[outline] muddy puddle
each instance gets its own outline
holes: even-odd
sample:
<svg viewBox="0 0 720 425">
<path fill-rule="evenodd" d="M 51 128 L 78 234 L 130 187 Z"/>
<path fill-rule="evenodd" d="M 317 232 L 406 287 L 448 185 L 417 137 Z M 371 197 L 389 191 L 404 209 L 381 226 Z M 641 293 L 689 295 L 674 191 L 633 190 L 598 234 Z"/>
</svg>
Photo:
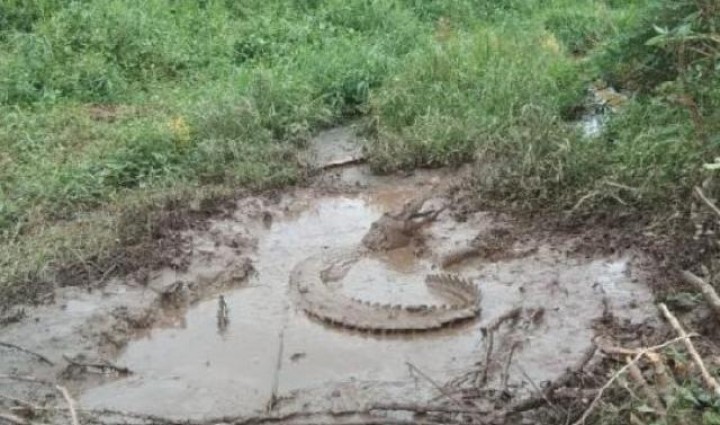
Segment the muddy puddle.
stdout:
<svg viewBox="0 0 720 425">
<path fill-rule="evenodd" d="M 78 352 L 107 359 L 132 371 L 131 375 L 74 380 L 69 384 L 83 409 L 105 409 L 175 418 L 250 416 L 271 407 L 279 412 L 362 407 L 380 401 L 424 402 L 439 395 L 431 380 L 444 383 L 475 369 L 484 361 L 486 344 L 480 328 L 518 306 L 533 314 L 499 329 L 495 341 L 497 359 L 490 362 L 489 386 L 500 386 L 506 354 L 512 351 L 513 365 L 506 384 L 519 391 L 531 391 L 529 380 L 542 383 L 557 377 L 582 356 L 595 338 L 594 323 L 609 311 L 622 320 L 641 322 L 652 316 L 651 297 L 632 253 L 609 258 L 587 258 L 569 254 L 573 241 L 548 243 L 519 233 L 494 256 L 478 255 L 444 271 L 439 265 L 447 255 L 500 228 L 515 232 L 511 219 L 482 211 L 458 218 L 440 191 L 432 201 L 449 207 L 417 234 L 418 243 L 361 258 L 343 275 L 337 290 L 345 297 L 384 304 L 435 306 L 443 301 L 424 283 L 427 274 L 452 273 L 479 286 L 481 314 L 476 319 L 433 331 L 384 334 L 352 330 L 310 318 L 292 296 L 288 278 L 296 265 L 308 257 L 358 245 L 373 223 L 386 212 L 401 209 L 406 202 L 437 188 L 443 174 L 419 173 L 411 177 L 363 178 L 369 172 L 362 167 L 349 167 L 322 179 L 348 183 L 353 189 L 340 185 L 328 191 L 327 184 L 296 190 L 270 198 L 252 198 L 239 201 L 232 217 L 212 222 L 207 230 L 189 232 L 192 255 L 188 271 L 161 270 L 151 275 L 148 283 L 116 282 L 99 294 L 67 293 L 67 302 L 31 313 L 31 320 L 0 330 L 1 338 L 44 352 L 55 359 Z M 187 308 L 172 308 L 152 300 L 166 288 L 180 286 L 201 288 Z M 144 318 L 155 308 L 147 328 L 137 318 L 122 326 L 129 339 L 109 345 L 108 336 L 120 330 L 113 320 L 118 311 Z M 7 364 L 15 371 L 38 374 L 37 369 L 14 357 Z M 220 295 L 227 306 L 226 320 L 219 321 Z M 44 377 L 58 370 L 47 368 Z"/>
<path fill-rule="evenodd" d="M 79 401 L 88 408 L 107 408 L 177 417 L 202 417 L 215 412 L 232 415 L 264 410 L 274 394 L 281 399 L 292 396 L 298 398 L 285 403 L 317 404 L 322 408 L 326 399 L 304 399 L 302 389 L 327 390 L 329 394 L 361 405 L 406 390 L 406 396 L 418 401 L 434 396 L 432 385 L 418 380 L 408 368 L 408 362 L 442 383 L 464 372 L 481 360 L 484 348 L 479 327 L 516 306 L 544 309 L 544 319 L 508 336 L 507 348 L 516 341 L 523 346 L 514 357 L 537 383 L 561 374 L 568 363 L 582 355 L 593 339 L 592 322 L 603 314 L 603 298 L 620 311 L 640 319 L 643 314 L 634 307 L 649 302 L 649 294 L 632 281 L 630 262 L 626 258 L 585 260 L 570 259 L 560 250 L 538 244 L 536 252 L 511 260 L 488 264 L 479 259 L 452 271 L 472 279 L 483 290 L 482 319 L 459 327 L 426 333 L 379 335 L 346 330 L 315 321 L 294 306 L 288 291 L 288 277 L 294 265 L 310 255 L 357 243 L 383 212 L 396 208 L 418 193 L 419 187 L 393 187 L 352 195 L 314 197 L 312 193 L 298 194 L 287 201 L 287 210 L 277 216 L 268 230 L 259 232 L 257 252 L 253 262 L 256 272 L 243 287 L 223 294 L 229 309 L 229 325 L 219 330 L 217 319 L 218 301 L 214 296 L 191 308 L 175 326 L 156 330 L 130 343 L 115 361 L 133 370 L 135 375 L 86 391 Z M 481 214 L 464 223 L 454 223 L 448 216 L 427 229 L 426 245 L 437 248 L 418 258 L 409 247 L 357 262 L 343 279 L 343 293 L 364 300 L 397 304 L 438 303 L 437 298 L 425 287 L 424 276 L 437 270 L 437 257 L 463 244 L 481 228 L 495 225 L 489 216 Z M 213 227 L 231 234 L 236 231 L 233 222 L 217 222 Z"/>
</svg>

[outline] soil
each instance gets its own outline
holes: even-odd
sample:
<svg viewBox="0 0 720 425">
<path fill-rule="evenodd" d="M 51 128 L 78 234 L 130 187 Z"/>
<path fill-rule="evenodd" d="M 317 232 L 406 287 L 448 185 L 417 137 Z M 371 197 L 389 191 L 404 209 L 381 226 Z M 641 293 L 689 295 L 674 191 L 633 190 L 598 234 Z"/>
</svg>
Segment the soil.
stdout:
<svg viewBox="0 0 720 425">
<path fill-rule="evenodd" d="M 615 250 L 591 249 L 607 243 L 595 233 L 549 232 L 536 222 L 467 207 L 446 189 L 463 170 L 418 171 L 406 176 L 374 176 L 358 159 L 361 154 L 351 130 L 342 127 L 317 136 L 306 155 L 313 168 L 324 170 L 308 186 L 242 198 L 215 216 L 202 219 L 202 224 L 169 230 L 168 237 L 179 242 L 167 262 L 90 285 L 58 288 L 51 304 L 15 308 L 23 314 L 0 324 L 0 403 L 0 407 L 18 407 L 17 398 L 44 407 L 40 423 L 68 423 L 66 402 L 54 385 L 67 387 L 84 421 L 99 423 L 214 423 L 270 420 L 291 423 L 372 423 L 413 421 L 407 413 L 370 414 L 369 407 L 388 402 L 418 405 L 449 397 L 446 392 L 476 388 L 479 376 L 485 374 L 484 388 L 517 399 L 533 393 L 535 384 L 554 381 L 583 358 L 597 336 L 651 335 L 659 322 L 654 307 L 652 285 L 658 269 L 655 258 L 630 245 Z M 356 245 L 384 213 L 400 211 L 405 203 L 432 192 L 432 202 L 448 207 L 423 228 L 413 244 L 362 258 L 343 274 L 338 285 L 343 295 L 366 301 L 404 305 L 437 303 L 437 298 L 424 283 L 428 273 L 453 273 L 476 284 L 482 292 L 481 316 L 463 324 L 425 333 L 369 334 L 322 323 L 307 316 L 290 295 L 288 278 L 294 266 L 305 259 L 338 247 Z M 513 309 L 520 313 L 494 330 L 492 356 L 488 356 L 488 325 Z M 443 261 L 458 252 L 472 252 L 457 261 Z M 32 376 L 33 383 L 16 379 Z M 27 352 L 41 354 L 47 362 Z"/>
</svg>

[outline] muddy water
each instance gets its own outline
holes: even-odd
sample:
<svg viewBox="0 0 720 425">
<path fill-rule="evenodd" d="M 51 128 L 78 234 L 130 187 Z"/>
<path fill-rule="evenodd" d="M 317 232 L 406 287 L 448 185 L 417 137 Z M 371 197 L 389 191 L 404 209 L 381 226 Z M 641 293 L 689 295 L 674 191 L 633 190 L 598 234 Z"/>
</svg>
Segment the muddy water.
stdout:
<svg viewBox="0 0 720 425">
<path fill-rule="evenodd" d="M 408 371 L 408 362 L 442 383 L 472 368 L 483 358 L 485 348 L 478 328 L 516 305 L 546 310 L 542 320 L 504 331 L 496 341 L 499 358 L 515 345 L 514 361 L 537 383 L 554 378 L 583 353 L 593 339 L 592 322 L 602 315 L 604 297 L 616 314 L 640 321 L 647 313 L 636 308 L 652 299 L 644 287 L 633 282 L 632 262 L 628 258 L 584 259 L 569 258 L 560 247 L 551 247 L 535 240 L 518 243 L 511 249 L 524 254 L 495 264 L 478 258 L 453 271 L 473 279 L 483 289 L 482 319 L 464 326 L 426 334 L 383 336 L 352 332 L 318 323 L 296 309 L 288 292 L 288 276 L 294 265 L 308 256 L 338 247 L 356 244 L 382 212 L 397 208 L 423 190 L 421 184 L 396 182 L 351 195 L 320 196 L 308 189 L 289 195 L 272 208 L 274 218 L 268 229 L 239 214 L 236 219 L 213 223 L 213 232 L 231 235 L 253 229 L 259 240 L 254 261 L 256 273 L 244 287 L 224 293 L 229 309 L 229 327 L 218 329 L 216 297 L 199 303 L 166 327 L 155 329 L 131 342 L 115 361 L 134 370 L 135 375 L 90 389 L 79 400 L 85 408 L 102 407 L 175 417 L 196 417 L 247 414 L 265 409 L 274 392 L 286 405 L 298 408 L 326 407 L 341 402 L 346 408 L 391 397 L 420 401 L 436 395 L 431 384 Z M 373 301 L 410 304 L 439 302 L 423 283 L 425 274 L 437 271 L 437 258 L 465 244 L 481 230 L 504 224 L 480 212 L 460 224 L 445 214 L 425 232 L 427 252 L 420 256 L 411 247 L 364 259 L 353 266 L 342 282 L 344 292 L 357 298 Z M 510 382 L 519 387 L 526 385 L 522 374 L 514 372 Z M 493 380 L 498 381 L 499 362 L 491 368 Z"/>
</svg>

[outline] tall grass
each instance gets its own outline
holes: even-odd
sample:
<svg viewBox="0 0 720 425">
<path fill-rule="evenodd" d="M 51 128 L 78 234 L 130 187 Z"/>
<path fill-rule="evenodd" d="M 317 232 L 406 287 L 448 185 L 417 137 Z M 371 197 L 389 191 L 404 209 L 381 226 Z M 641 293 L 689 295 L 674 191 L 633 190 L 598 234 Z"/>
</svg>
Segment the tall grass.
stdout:
<svg viewBox="0 0 720 425">
<path fill-rule="evenodd" d="M 476 159 L 486 165 L 477 186 L 496 199 L 529 208 L 569 209 L 584 198 L 583 208 L 625 206 L 645 210 L 670 203 L 680 204 L 688 189 L 703 177 L 701 165 L 716 155 L 718 80 L 708 58 L 678 57 L 678 40 L 645 44 L 655 33 L 652 22 L 674 29 L 692 1 L 668 14 L 668 0 L 439 1 L 397 0 L 230 1 L 224 0 L 110 0 L 100 1 L 10 0 L 0 3 L 0 236 L 0 286 L 11 285 L 17 275 L 30 276 L 60 261 L 56 250 L 41 250 L 19 270 L 14 264 L 58 229 L 90 214 L 100 214 L 106 240 L 119 231 L 111 213 L 127 198 L 142 199 L 146 193 L 200 191 L 208 187 L 263 187 L 294 182 L 303 175 L 294 155 L 315 131 L 361 115 L 369 125 L 367 155 L 376 170 L 449 165 Z M 615 115 L 600 140 L 585 141 L 574 124 L 563 120 L 564 112 L 582 103 L 588 83 L 601 77 L 620 87 L 634 88 L 631 80 L 653 81 Z M 714 35 L 709 17 L 694 19 L 699 33 Z M 75 256 L 89 256 L 106 244 L 83 244 Z M 679 94 L 689 94 L 696 108 L 670 101 Z M 696 91 L 672 91 L 689 80 Z M 688 63 L 700 64 L 701 78 L 691 73 Z"/>
</svg>

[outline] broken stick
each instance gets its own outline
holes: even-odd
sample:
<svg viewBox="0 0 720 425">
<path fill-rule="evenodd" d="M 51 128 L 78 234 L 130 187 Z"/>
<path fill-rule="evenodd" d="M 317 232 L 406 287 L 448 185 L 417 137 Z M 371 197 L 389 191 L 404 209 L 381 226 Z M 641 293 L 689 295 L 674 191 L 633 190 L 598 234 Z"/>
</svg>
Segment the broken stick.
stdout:
<svg viewBox="0 0 720 425">
<path fill-rule="evenodd" d="M 708 303 L 716 316 L 720 317 L 720 297 L 712 286 L 707 282 L 698 276 L 687 270 L 681 273 L 683 280 L 701 292 L 705 299 Z"/>
<path fill-rule="evenodd" d="M 66 387 L 59 385 L 55 385 L 56 389 L 61 393 L 67 404 L 69 409 L 72 421 L 72 425 L 79 425 L 79 422 L 74 400 L 73 400 L 68 391 Z"/>
<path fill-rule="evenodd" d="M 655 390 L 651 388 L 647 381 L 642 374 L 641 370 L 637 365 L 637 363 L 630 363 L 630 359 L 629 356 L 627 360 L 628 364 L 628 373 L 631 378 L 640 388 L 651 406 L 659 416 L 664 417 L 666 416 L 666 412 L 665 408 L 660 400 L 660 398 Z"/>
<path fill-rule="evenodd" d="M 588 407 L 583 413 L 579 419 L 572 424 L 574 425 L 580 425 L 585 424 L 585 422 L 600 401 L 605 391 L 625 372 L 645 355 L 651 352 L 655 352 L 680 341 L 685 341 L 694 335 L 683 334 L 684 335 L 656 346 L 650 347 L 640 351 L 625 365 L 620 369 L 598 390 L 597 394 Z"/>
<path fill-rule="evenodd" d="M 685 331 L 676 317 L 672 314 L 664 303 L 660 303 L 659 307 L 661 311 L 670 324 L 682 339 L 685 346 L 692 359 L 700 370 L 702 378 L 705 384 L 715 395 L 720 396 L 720 385 L 716 379 L 711 375 L 705 366 L 703 361 Z"/>
<path fill-rule="evenodd" d="M 646 357 L 652 365 L 654 369 L 655 382 L 662 396 L 667 396 L 677 385 L 676 381 L 668 371 L 666 366 L 661 356 L 657 353 L 648 353 Z"/>
<path fill-rule="evenodd" d="M 482 336 L 487 339 L 486 346 L 485 361 L 482 374 L 481 375 L 478 382 L 478 386 L 483 386 L 487 384 L 494 343 L 494 333 L 505 321 L 517 319 L 523 311 L 522 307 L 516 307 L 506 312 L 494 319 L 484 327 L 481 327 Z"/>
</svg>

